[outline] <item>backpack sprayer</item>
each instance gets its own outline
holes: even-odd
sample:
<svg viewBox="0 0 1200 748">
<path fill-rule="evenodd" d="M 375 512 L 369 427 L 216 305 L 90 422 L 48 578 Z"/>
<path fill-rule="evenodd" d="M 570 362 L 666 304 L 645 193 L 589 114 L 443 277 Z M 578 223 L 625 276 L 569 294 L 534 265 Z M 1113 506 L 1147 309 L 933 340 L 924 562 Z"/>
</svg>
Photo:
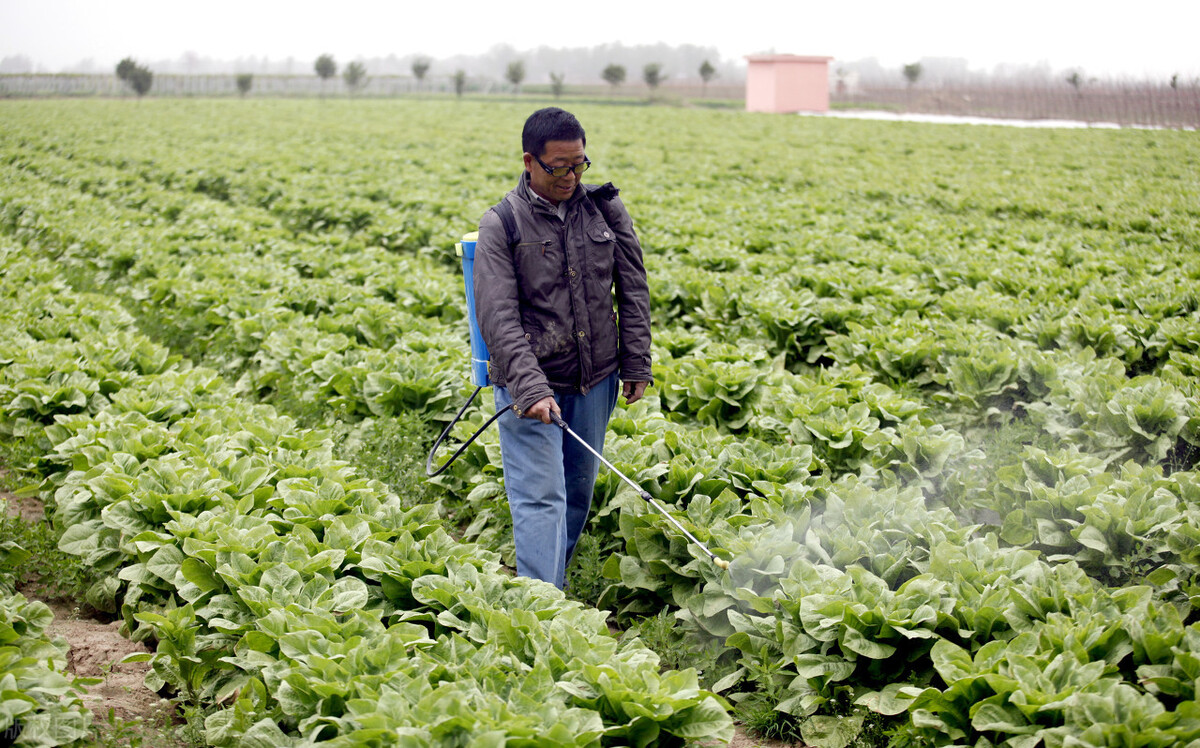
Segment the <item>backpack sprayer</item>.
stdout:
<svg viewBox="0 0 1200 748">
<path fill-rule="evenodd" d="M 426 468 L 427 476 L 431 478 L 441 474 L 462 454 L 476 438 L 509 409 L 499 410 L 482 426 L 440 467 L 434 468 L 435 456 L 439 448 L 453 427 L 460 419 L 482 389 L 491 384 L 488 374 L 489 353 L 480 331 L 476 315 L 473 276 L 473 266 L 478 232 L 472 232 L 463 236 L 463 240 L 456 245 L 456 254 L 462 258 L 464 277 L 471 356 L 471 379 L 476 388 L 435 442 L 427 460 Z M 722 569 L 729 569 L 730 562 L 717 556 L 672 516 L 666 508 L 638 484 L 622 473 L 589 444 L 571 429 L 560 416 L 552 411 L 550 415 L 552 423 L 576 440 L 663 516 L 690 541 L 710 557 L 715 565 Z"/>
<path fill-rule="evenodd" d="M 441 474 L 464 452 L 475 439 L 507 410 L 499 410 L 482 426 L 440 467 L 433 468 L 436 453 L 454 425 L 458 422 L 482 389 L 490 385 L 488 366 L 490 355 L 478 325 L 475 306 L 473 267 L 478 231 L 463 235 L 462 241 L 455 245 L 456 253 L 461 259 L 463 268 L 471 355 L 471 380 L 476 388 L 436 440 L 428 457 L 426 467 L 427 477 L 431 478 Z"/>
</svg>

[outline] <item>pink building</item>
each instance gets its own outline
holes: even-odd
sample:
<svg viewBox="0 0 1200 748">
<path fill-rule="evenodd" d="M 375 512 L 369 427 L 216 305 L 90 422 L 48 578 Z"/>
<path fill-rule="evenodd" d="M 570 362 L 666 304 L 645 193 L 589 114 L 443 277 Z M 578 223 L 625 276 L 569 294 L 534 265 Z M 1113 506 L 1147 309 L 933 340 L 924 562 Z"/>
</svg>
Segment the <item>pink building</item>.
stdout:
<svg viewBox="0 0 1200 748">
<path fill-rule="evenodd" d="M 827 112 L 829 107 L 828 63 L 833 57 L 781 54 L 747 56 L 746 110 L 752 112 L 770 112 L 791 113 L 803 111 L 814 112 Z"/>
</svg>

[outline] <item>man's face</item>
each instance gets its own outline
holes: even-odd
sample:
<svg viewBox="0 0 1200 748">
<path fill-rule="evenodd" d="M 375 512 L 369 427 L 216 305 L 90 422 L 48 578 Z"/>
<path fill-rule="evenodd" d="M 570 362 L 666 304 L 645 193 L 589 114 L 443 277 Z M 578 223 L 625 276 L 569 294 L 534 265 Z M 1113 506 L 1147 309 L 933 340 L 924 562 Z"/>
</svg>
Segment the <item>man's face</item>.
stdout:
<svg viewBox="0 0 1200 748">
<path fill-rule="evenodd" d="M 578 185 L 579 177 L 572 171 L 561 177 L 555 177 L 544 170 L 533 153 L 526 152 L 523 157 L 525 166 L 530 175 L 531 186 L 535 193 L 556 205 L 560 202 L 569 199 Z M 544 153 L 537 155 L 547 167 L 573 166 L 586 160 L 583 140 L 566 141 L 560 140 L 553 140 L 546 143 Z"/>
</svg>

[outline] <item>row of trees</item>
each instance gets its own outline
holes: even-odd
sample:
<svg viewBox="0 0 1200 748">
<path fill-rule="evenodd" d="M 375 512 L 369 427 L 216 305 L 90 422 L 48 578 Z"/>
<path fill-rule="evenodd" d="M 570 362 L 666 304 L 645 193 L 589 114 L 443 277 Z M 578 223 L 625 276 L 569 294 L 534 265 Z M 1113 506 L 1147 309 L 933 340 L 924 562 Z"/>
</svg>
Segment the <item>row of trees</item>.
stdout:
<svg viewBox="0 0 1200 748">
<path fill-rule="evenodd" d="M 133 58 L 127 57 L 119 62 L 115 71 L 118 78 L 127 85 L 140 97 L 149 92 L 153 82 L 153 72 L 146 67 L 137 63 Z M 342 75 L 346 85 L 352 92 L 361 89 L 367 82 L 367 72 L 364 64 L 360 62 L 351 62 L 344 70 Z M 324 82 L 337 74 L 338 66 L 332 55 L 325 54 L 318 57 L 314 64 L 314 71 Z M 250 91 L 253 85 L 253 75 L 249 73 L 242 73 L 235 76 L 236 86 L 240 94 L 244 96 Z M 420 68 L 418 77 L 422 79 L 429 65 Z M 414 73 L 417 73 L 418 66 L 414 64 Z"/>
<path fill-rule="evenodd" d="M 343 75 L 348 88 L 353 91 L 366 83 L 366 71 L 362 63 L 354 62 L 347 67 Z M 513 60 L 508 65 L 504 77 L 518 92 L 526 77 L 526 68 L 523 60 Z M 656 89 L 667 77 L 660 63 L 649 63 L 644 66 L 642 79 L 650 89 Z M 313 68 L 319 77 L 326 80 L 336 75 L 337 65 L 332 56 L 325 54 L 317 58 Z M 623 65 L 610 64 L 602 72 L 602 78 L 615 88 L 626 82 L 627 70 Z M 411 68 L 414 77 L 419 81 L 423 81 L 433 62 L 429 58 L 419 57 L 413 61 Z M 558 72 L 550 72 L 552 94 L 557 97 L 562 94 L 565 86 L 565 74 Z M 716 76 L 716 68 L 706 59 L 699 68 L 699 73 L 705 86 Z M 453 76 L 456 93 L 461 96 L 466 86 L 466 72 L 459 68 Z M 244 93 L 249 90 L 249 83 L 243 91 L 240 81 L 243 76 L 239 76 L 239 90 Z"/>
<path fill-rule="evenodd" d="M 367 70 L 361 62 L 351 62 L 343 72 L 343 78 L 348 89 L 353 92 L 365 85 L 367 81 Z M 314 72 L 324 81 L 332 78 L 337 74 L 338 66 L 332 55 L 323 54 L 314 61 Z M 526 77 L 526 68 L 523 60 L 514 60 L 508 64 L 504 77 L 518 92 Z M 643 67 L 642 78 L 646 85 L 655 90 L 667 77 L 660 63 L 649 63 Z M 615 88 L 626 82 L 627 70 L 623 65 L 610 64 L 602 72 L 602 78 Z M 430 58 L 418 57 L 412 62 L 411 71 L 418 82 L 423 82 L 432 64 Z M 551 90 L 555 97 L 561 96 L 565 87 L 565 74 L 550 72 Z M 706 59 L 699 68 L 699 74 L 705 86 L 716 76 L 716 68 Z M 456 93 L 461 96 L 466 87 L 467 76 L 464 70 L 459 69 L 452 76 Z M 247 94 L 252 86 L 252 74 L 244 73 L 236 77 L 239 93 Z"/>
<path fill-rule="evenodd" d="M 367 81 L 367 71 L 364 64 L 356 61 L 347 65 L 342 74 L 343 79 L 347 87 L 351 92 L 355 92 L 364 86 Z M 332 55 L 324 54 L 317 58 L 314 64 L 314 69 L 317 75 L 325 82 L 337 74 L 338 66 Z"/>
<path fill-rule="evenodd" d="M 649 63 L 643 67 L 643 81 L 652 89 L 656 89 L 667 77 L 659 63 Z M 620 85 L 625 81 L 626 73 L 624 66 L 612 64 L 605 68 L 602 74 L 602 78 L 611 85 L 615 87 Z M 716 75 L 716 68 L 706 59 L 701 65 L 698 71 L 705 87 Z"/>
<path fill-rule="evenodd" d="M 153 72 L 131 58 L 125 58 L 116 66 L 116 75 L 140 97 L 150 90 L 153 80 Z M 365 86 L 368 80 L 367 69 L 362 62 L 355 61 L 348 64 L 341 73 L 348 90 L 353 93 Z M 314 61 L 314 71 L 323 83 L 337 75 L 339 66 L 331 54 L 322 54 Z M 660 63 L 648 63 L 642 68 L 642 80 L 652 90 L 656 89 L 667 77 Z M 518 92 L 526 77 L 526 69 L 523 60 L 514 60 L 508 64 L 504 77 Z M 627 73 L 625 66 L 613 63 L 605 67 L 600 76 L 615 89 L 626 81 Z M 418 57 L 412 62 L 411 70 L 418 82 L 423 82 L 432 64 L 430 58 Z M 253 74 L 241 73 L 235 76 L 236 88 L 243 97 L 253 88 Z M 565 87 L 565 73 L 550 72 L 551 90 L 555 97 L 561 96 Z M 704 60 L 698 71 L 705 87 L 716 76 L 717 70 L 708 60 Z M 459 68 L 452 77 L 456 94 L 461 96 L 466 87 L 467 77 L 466 72 Z"/>
<path fill-rule="evenodd" d="M 343 78 L 348 89 L 352 92 L 356 91 L 367 83 L 367 72 L 364 64 L 356 61 L 349 64 L 343 72 Z M 314 64 L 314 71 L 323 81 L 333 77 L 337 71 L 337 64 L 332 55 L 324 54 L 317 58 Z M 411 68 L 414 76 L 419 82 L 423 82 L 433 62 L 425 57 L 418 57 L 413 62 Z M 465 91 L 467 78 L 465 71 L 457 70 L 453 77 L 456 94 L 460 96 Z"/>
</svg>

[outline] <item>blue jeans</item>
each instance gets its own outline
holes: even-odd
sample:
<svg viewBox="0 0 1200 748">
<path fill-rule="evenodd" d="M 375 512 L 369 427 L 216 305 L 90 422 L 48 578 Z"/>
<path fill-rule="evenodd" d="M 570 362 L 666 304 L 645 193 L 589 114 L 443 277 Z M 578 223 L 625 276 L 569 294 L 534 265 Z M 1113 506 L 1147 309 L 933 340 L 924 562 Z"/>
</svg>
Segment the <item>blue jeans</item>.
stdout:
<svg viewBox="0 0 1200 748">
<path fill-rule="evenodd" d="M 518 575 L 542 579 L 563 589 L 566 568 L 588 519 L 599 461 L 559 426 L 528 418 L 519 418 L 511 410 L 498 421 L 505 486 L 513 522 Z M 555 397 L 567 425 L 598 452 L 602 451 L 608 422 L 616 403 L 620 380 L 615 372 L 586 394 L 556 393 Z M 497 410 L 510 407 L 513 401 L 506 388 L 496 386 L 493 393 Z"/>
</svg>

